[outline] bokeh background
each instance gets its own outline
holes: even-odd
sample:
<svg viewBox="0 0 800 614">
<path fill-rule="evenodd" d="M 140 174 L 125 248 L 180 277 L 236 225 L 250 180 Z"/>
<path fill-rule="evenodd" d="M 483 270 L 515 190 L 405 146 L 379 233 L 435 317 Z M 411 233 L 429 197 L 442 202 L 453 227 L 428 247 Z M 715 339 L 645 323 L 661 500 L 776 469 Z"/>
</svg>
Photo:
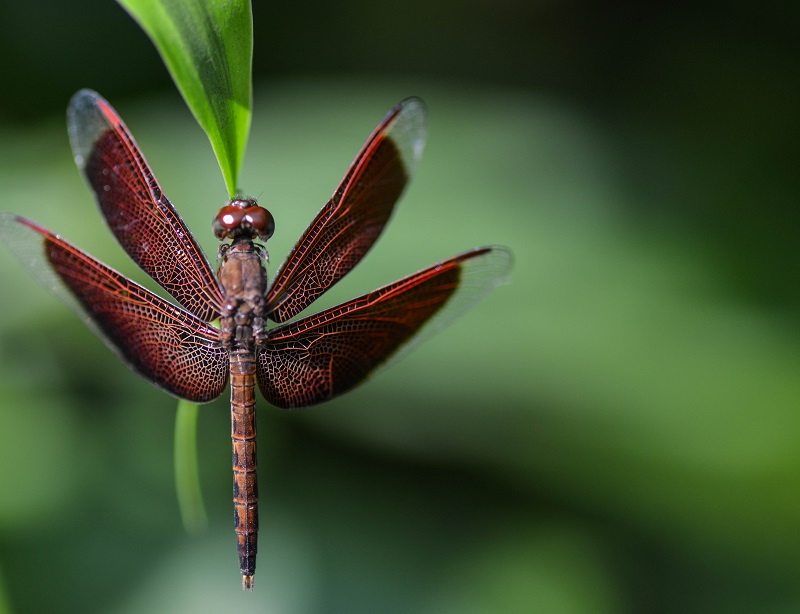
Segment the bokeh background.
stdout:
<svg viewBox="0 0 800 614">
<path fill-rule="evenodd" d="M 475 245 L 506 244 L 517 256 L 512 280 L 446 331 L 351 394 L 319 408 L 291 414 L 260 404 L 261 541 L 255 594 L 241 593 L 233 533 L 227 399 L 202 408 L 200 429 L 201 473 L 211 523 L 206 535 L 190 537 L 181 528 L 172 474 L 174 400 L 135 377 L 66 308 L 33 281 L 6 250 L 0 261 L 0 612 L 150 612 L 427 613 L 800 612 L 800 268 L 797 152 L 800 93 L 798 4 L 768 0 L 757 4 L 407 0 L 401 3 L 309 0 L 298 4 L 255 3 L 255 107 L 241 186 L 273 211 L 272 271 L 331 193 L 363 140 L 393 103 L 412 93 L 428 101 L 431 125 L 425 158 L 390 227 L 362 265 L 322 301 L 329 306 Z M 117 106 L 165 189 L 212 258 L 217 250 L 208 223 L 227 195 L 210 147 L 179 98 L 147 37 L 113 1 L 25 2 L 0 2 L 0 209 L 28 215 L 140 281 L 144 281 L 113 242 L 72 162 L 63 118 L 67 100 L 81 86 L 96 89 Z"/>
</svg>

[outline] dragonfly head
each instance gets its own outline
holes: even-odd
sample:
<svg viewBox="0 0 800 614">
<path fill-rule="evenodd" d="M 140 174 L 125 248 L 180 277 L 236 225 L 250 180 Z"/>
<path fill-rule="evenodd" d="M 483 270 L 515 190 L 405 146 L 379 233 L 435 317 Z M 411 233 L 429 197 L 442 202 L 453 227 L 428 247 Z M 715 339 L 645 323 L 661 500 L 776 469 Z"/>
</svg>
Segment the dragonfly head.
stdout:
<svg viewBox="0 0 800 614">
<path fill-rule="evenodd" d="M 228 238 L 235 239 L 239 238 L 267 240 L 272 236 L 275 226 L 273 217 L 268 210 L 258 205 L 254 199 L 241 199 L 237 198 L 221 209 L 214 218 L 212 225 L 213 231 L 216 237 L 221 240 Z"/>
</svg>

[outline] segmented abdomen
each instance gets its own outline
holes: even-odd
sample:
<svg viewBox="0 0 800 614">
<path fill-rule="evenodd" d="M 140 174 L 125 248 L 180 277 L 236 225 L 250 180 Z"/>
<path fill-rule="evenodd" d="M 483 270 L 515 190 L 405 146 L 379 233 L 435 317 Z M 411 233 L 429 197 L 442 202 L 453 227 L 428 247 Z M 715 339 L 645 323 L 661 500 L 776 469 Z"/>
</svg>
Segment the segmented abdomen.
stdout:
<svg viewBox="0 0 800 614">
<path fill-rule="evenodd" d="M 242 350 L 235 350 L 231 353 L 230 368 L 231 398 L 231 410 L 234 484 L 233 489 L 234 512 L 238 551 L 244 589 L 251 589 L 256 562 L 258 522 L 257 464 L 256 449 L 255 378 L 255 359 L 253 353 Z"/>
</svg>

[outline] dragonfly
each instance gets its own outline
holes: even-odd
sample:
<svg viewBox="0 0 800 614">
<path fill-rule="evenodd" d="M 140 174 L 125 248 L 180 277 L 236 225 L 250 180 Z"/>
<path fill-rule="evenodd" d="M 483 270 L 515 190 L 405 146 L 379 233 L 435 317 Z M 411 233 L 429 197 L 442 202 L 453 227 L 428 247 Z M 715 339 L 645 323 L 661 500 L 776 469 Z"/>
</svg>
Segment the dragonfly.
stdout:
<svg viewBox="0 0 800 614">
<path fill-rule="evenodd" d="M 268 284 L 266 243 L 276 228 L 273 215 L 253 198 L 235 197 L 213 217 L 212 230 L 220 242 L 216 274 L 189 229 L 164 193 L 126 125 L 109 103 L 93 90 L 81 90 L 70 101 L 67 114 L 68 131 L 76 164 L 92 190 L 106 224 L 129 257 L 176 301 L 174 305 L 29 219 L 10 213 L 0 215 L 0 236 L 36 278 L 73 308 L 96 334 L 138 375 L 175 397 L 201 404 L 218 398 L 230 382 L 234 520 L 243 589 L 252 591 L 256 562 L 258 526 L 258 502 L 256 448 L 256 385 L 268 402 L 280 408 L 301 408 L 327 401 L 352 389 L 375 371 L 470 308 L 507 277 L 513 257 L 505 247 L 482 247 L 461 253 L 393 283 L 313 315 L 294 319 L 356 266 L 380 236 L 421 157 L 426 135 L 426 109 L 420 98 L 407 98 L 394 107 L 371 133 L 328 202 L 320 210 Z"/>
</svg>

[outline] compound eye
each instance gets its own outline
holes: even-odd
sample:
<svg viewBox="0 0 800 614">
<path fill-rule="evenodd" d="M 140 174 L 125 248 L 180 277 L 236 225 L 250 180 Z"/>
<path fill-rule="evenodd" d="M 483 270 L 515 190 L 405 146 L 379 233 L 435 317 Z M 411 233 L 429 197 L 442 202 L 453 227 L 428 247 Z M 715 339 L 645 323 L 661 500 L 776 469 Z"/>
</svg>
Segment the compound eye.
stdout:
<svg viewBox="0 0 800 614">
<path fill-rule="evenodd" d="M 229 205 L 222 208 L 217 217 L 220 223 L 224 228 L 231 229 L 237 227 L 242 221 L 246 213 L 239 207 Z"/>
<path fill-rule="evenodd" d="M 239 207 L 228 205 L 221 209 L 214 219 L 212 225 L 213 232 L 218 239 L 223 239 L 228 236 L 229 232 L 240 225 L 244 217 L 244 211 Z"/>
<path fill-rule="evenodd" d="M 260 239 L 265 240 L 269 238 L 273 235 L 275 226 L 274 219 L 270 212 L 264 208 L 259 206 L 253 206 L 244 210 L 244 220 L 250 223 L 251 227 L 256 231 Z"/>
</svg>

